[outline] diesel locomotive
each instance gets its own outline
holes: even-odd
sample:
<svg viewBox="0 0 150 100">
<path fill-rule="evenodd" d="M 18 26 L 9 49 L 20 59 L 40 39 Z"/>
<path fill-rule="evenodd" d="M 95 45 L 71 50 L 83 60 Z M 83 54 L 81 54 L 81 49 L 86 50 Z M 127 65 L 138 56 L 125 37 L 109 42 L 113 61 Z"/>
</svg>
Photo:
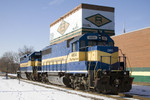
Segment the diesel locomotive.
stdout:
<svg viewBox="0 0 150 100">
<path fill-rule="evenodd" d="M 132 85 L 133 78 L 131 77 L 130 76 L 129 71 L 126 70 L 126 59 L 125 55 L 119 56 L 119 48 L 115 46 L 114 47 L 114 42 L 109 35 L 108 35 L 103 32 L 99 33 L 87 33 L 62 42 L 57 44 L 47 46 L 42 50 L 38 52 L 34 52 L 28 55 L 24 55 L 20 60 L 20 69 L 18 72 L 18 77 L 25 78 L 31 80 L 46 82 L 53 84 L 61 85 L 73 88 L 73 89 L 92 90 L 90 89 L 95 90 L 99 92 L 106 93 L 110 93 L 127 92 L 131 89 Z"/>
</svg>

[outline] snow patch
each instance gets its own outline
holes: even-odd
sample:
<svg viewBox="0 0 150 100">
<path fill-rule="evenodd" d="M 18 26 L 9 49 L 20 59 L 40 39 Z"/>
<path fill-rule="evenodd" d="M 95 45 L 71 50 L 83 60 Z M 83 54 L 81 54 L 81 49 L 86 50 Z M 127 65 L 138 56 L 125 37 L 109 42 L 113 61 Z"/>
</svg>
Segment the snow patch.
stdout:
<svg viewBox="0 0 150 100">
<path fill-rule="evenodd" d="M 0 96 L 1 100 L 89 100 L 93 99 L 90 97 L 94 97 L 95 99 L 95 95 L 87 94 L 89 93 L 76 92 L 73 94 L 69 92 L 73 90 L 69 90 L 65 89 L 64 88 L 65 91 L 60 91 L 59 88 L 60 87 L 57 87 L 58 89 L 54 89 L 55 88 L 56 88 L 56 87 L 52 86 L 54 87 L 53 89 L 47 88 L 31 84 L 24 82 L 20 82 L 16 79 L 7 79 L 4 77 L 0 77 Z M 97 96 L 97 98 L 103 100 L 101 99 L 108 100 L 114 100 L 114 99 L 106 97 L 101 96 Z M 81 96 L 81 94 L 86 95 L 87 95 L 87 97 Z M 51 86 L 53 85 L 45 85 L 47 86 Z M 66 91 L 67 91 L 68 92 L 64 92 Z"/>
</svg>

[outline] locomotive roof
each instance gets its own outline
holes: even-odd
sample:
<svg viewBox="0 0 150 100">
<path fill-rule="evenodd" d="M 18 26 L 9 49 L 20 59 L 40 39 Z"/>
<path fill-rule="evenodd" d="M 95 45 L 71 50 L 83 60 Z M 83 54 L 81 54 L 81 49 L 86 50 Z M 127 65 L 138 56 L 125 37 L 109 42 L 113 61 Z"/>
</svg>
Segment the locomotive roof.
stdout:
<svg viewBox="0 0 150 100">
<path fill-rule="evenodd" d="M 71 41 L 74 42 L 75 42 L 75 41 L 80 39 L 84 34 L 76 37 L 73 37 L 75 38 Z"/>
</svg>

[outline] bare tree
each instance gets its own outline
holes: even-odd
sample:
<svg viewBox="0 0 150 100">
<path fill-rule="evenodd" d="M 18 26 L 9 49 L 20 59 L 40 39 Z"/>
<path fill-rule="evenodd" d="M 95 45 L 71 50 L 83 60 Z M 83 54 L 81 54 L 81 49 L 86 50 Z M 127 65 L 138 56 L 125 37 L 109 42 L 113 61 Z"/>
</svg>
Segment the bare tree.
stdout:
<svg viewBox="0 0 150 100">
<path fill-rule="evenodd" d="M 23 48 L 19 48 L 18 51 L 18 53 L 12 52 L 5 52 L 1 58 L 0 59 L 0 70 L 3 72 L 7 72 L 16 73 L 19 67 L 20 57 L 26 54 L 29 54 L 33 52 L 34 50 L 32 46 L 29 47 L 25 45 Z"/>
<path fill-rule="evenodd" d="M 34 50 L 32 46 L 29 47 L 25 45 L 24 46 L 23 48 L 19 48 L 18 51 L 20 53 L 18 53 L 20 57 L 26 54 L 29 54 L 33 52 Z"/>
<path fill-rule="evenodd" d="M 0 70 L 4 72 L 7 72 L 16 73 L 17 70 L 19 66 L 19 57 L 17 53 L 13 52 L 5 52 L 1 58 L 0 61 Z"/>
<path fill-rule="evenodd" d="M 14 52 L 5 52 L 2 57 L 6 59 L 4 60 L 10 63 L 19 63 L 19 59 L 18 61 L 19 57 L 18 54 Z"/>
<path fill-rule="evenodd" d="M 3 57 L 1 57 L 0 60 L 0 69 L 2 72 L 6 72 L 6 66 L 7 66 L 5 62 L 5 58 Z"/>
</svg>

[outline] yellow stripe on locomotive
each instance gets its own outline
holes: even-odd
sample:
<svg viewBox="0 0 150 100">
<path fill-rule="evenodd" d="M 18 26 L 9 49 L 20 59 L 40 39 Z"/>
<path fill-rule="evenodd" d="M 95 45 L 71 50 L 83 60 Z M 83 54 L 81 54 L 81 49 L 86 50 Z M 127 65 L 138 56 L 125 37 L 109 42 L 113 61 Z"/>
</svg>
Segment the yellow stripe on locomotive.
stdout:
<svg viewBox="0 0 150 100">
<path fill-rule="evenodd" d="M 83 52 L 74 52 L 70 53 L 67 57 L 67 55 L 65 56 L 57 57 L 46 59 L 41 62 L 43 62 L 42 65 L 51 65 L 60 64 L 64 64 L 73 62 L 86 61 L 102 61 L 103 63 L 110 64 L 110 58 L 111 60 L 111 64 L 117 63 L 118 61 L 118 52 L 115 52 L 111 54 L 112 53 L 109 53 L 97 50 L 93 50 L 95 51 Z M 102 60 L 101 57 L 101 56 L 103 56 Z M 87 58 L 86 60 L 86 56 L 87 54 Z M 111 55 L 111 59 L 110 57 Z"/>
</svg>

